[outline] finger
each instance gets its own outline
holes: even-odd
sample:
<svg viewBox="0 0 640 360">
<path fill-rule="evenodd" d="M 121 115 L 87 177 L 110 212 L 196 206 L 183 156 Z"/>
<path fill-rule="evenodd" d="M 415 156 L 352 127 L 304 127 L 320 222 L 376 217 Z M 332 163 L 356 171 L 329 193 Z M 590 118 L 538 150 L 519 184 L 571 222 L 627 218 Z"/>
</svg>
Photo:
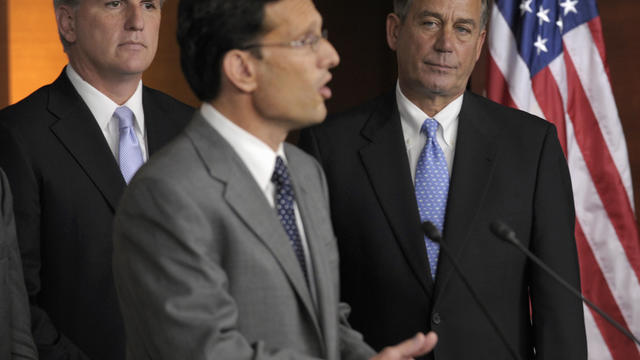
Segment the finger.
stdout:
<svg viewBox="0 0 640 360">
<path fill-rule="evenodd" d="M 396 350 L 392 352 L 399 355 L 398 359 L 404 359 L 411 358 L 423 355 L 430 351 L 435 345 L 437 341 L 437 336 L 432 331 L 427 337 L 422 333 L 418 333 L 414 337 L 403 342 L 391 348 Z"/>
<path fill-rule="evenodd" d="M 438 336 L 435 332 L 431 331 L 425 337 L 425 341 L 423 342 L 424 346 L 421 350 L 424 352 L 422 353 L 427 353 L 433 350 L 433 349 L 436 345 L 438 340 Z"/>
</svg>

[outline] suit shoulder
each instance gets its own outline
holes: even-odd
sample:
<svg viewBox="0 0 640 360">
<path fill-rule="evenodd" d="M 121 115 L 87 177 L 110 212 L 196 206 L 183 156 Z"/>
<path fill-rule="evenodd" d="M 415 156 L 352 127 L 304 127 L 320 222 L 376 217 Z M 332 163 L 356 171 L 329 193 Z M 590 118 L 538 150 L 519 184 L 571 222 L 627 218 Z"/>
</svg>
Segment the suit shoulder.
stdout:
<svg viewBox="0 0 640 360">
<path fill-rule="evenodd" d="M 536 127 L 547 127 L 552 124 L 545 120 L 533 114 L 497 103 L 485 97 L 470 92 L 466 92 L 465 96 L 471 104 L 470 106 L 483 108 L 483 111 L 497 119 L 507 122 L 512 123 L 517 121 L 519 125 L 523 125 L 523 122 L 528 125 Z"/>
<path fill-rule="evenodd" d="M 189 118 L 193 113 L 195 109 L 189 105 L 184 103 L 161 91 L 145 86 L 144 89 L 146 95 L 156 103 L 161 105 L 165 110 L 170 111 L 176 115 L 181 116 L 186 116 Z"/>
<path fill-rule="evenodd" d="M 42 87 L 18 102 L 8 106 L 1 110 L 0 111 L 0 122 L 9 128 L 13 128 L 19 124 L 25 125 L 33 121 L 37 121 L 41 120 L 38 115 L 46 112 L 48 98 L 49 97 L 50 84 Z"/>
<path fill-rule="evenodd" d="M 490 121 L 495 128 L 499 128 L 513 136 L 519 135 L 525 138 L 530 138 L 537 137 L 533 135 L 545 136 L 550 131 L 555 131 L 555 125 L 548 121 L 530 113 L 503 105 L 479 95 L 467 91 L 464 101 L 468 104 L 463 104 L 463 110 L 466 114 L 460 116 L 481 116 L 485 119 Z"/>
<path fill-rule="evenodd" d="M 360 132 L 363 126 L 370 118 L 376 114 L 381 115 L 386 118 L 390 117 L 393 111 L 395 104 L 395 94 L 386 93 L 347 110 L 329 115 L 323 123 L 303 130 L 303 136 L 308 135 L 305 133 L 325 133 L 332 136 L 337 136 L 344 135 L 349 137 L 354 133 Z"/>
<path fill-rule="evenodd" d="M 343 126 L 347 126 L 351 123 L 361 124 L 371 117 L 374 113 L 381 112 L 391 112 L 393 106 L 395 106 L 395 99 L 390 93 L 385 93 L 358 105 L 341 112 L 336 113 L 329 116 L 323 126 L 328 127 Z"/>
</svg>

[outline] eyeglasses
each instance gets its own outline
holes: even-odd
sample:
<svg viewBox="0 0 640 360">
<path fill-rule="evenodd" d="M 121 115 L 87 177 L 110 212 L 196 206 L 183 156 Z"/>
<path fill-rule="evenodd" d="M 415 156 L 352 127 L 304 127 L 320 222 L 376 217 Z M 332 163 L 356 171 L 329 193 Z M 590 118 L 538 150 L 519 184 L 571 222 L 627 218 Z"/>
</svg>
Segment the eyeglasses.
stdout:
<svg viewBox="0 0 640 360">
<path fill-rule="evenodd" d="M 246 45 L 240 48 L 242 50 L 247 50 L 252 48 L 261 47 L 278 47 L 301 48 L 309 45 L 312 51 L 316 51 L 321 39 L 328 40 L 328 29 L 323 29 L 320 35 L 316 34 L 310 34 L 301 39 L 287 42 L 277 43 L 269 43 L 263 44 L 259 43 Z"/>
</svg>

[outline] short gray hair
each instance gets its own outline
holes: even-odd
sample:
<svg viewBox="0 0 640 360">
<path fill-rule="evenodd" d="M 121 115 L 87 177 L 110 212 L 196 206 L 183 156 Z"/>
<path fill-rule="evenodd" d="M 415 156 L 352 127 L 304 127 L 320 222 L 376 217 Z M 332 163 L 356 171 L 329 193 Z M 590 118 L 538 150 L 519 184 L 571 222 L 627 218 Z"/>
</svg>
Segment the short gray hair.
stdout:
<svg viewBox="0 0 640 360">
<path fill-rule="evenodd" d="M 413 2 L 413 0 L 394 0 L 394 12 L 403 22 L 406 17 Z M 488 22 L 489 14 L 489 0 L 481 0 L 482 2 L 481 25 L 481 29 L 484 29 Z"/>
</svg>

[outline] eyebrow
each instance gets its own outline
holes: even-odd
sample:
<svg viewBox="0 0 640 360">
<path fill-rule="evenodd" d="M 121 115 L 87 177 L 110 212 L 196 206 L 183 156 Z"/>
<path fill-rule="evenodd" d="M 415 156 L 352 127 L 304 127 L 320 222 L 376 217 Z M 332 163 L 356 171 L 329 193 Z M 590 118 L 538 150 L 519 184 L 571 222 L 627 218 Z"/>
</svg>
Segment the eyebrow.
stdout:
<svg viewBox="0 0 640 360">
<path fill-rule="evenodd" d="M 427 10 L 423 10 L 423 11 L 417 14 L 415 18 L 420 19 L 426 17 L 433 17 L 439 20 L 443 20 L 443 15 L 439 13 L 434 12 Z M 476 22 L 474 19 L 470 18 L 458 18 L 453 22 L 456 23 L 468 24 L 475 27 L 476 26 Z"/>
</svg>

